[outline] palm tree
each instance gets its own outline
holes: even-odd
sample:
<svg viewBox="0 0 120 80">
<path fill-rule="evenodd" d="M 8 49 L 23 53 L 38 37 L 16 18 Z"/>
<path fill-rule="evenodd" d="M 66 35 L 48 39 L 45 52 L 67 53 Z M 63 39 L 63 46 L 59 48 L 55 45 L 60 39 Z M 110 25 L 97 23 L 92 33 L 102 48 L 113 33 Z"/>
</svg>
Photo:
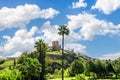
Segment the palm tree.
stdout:
<svg viewBox="0 0 120 80">
<path fill-rule="evenodd" d="M 42 70 L 40 74 L 40 80 L 45 80 L 45 76 L 44 78 L 45 72 L 45 56 L 47 48 L 46 43 L 45 45 L 44 40 L 40 39 L 38 40 L 40 41 L 35 42 L 35 46 L 39 54 L 39 58 L 38 59 L 39 61 L 42 65 Z"/>
<path fill-rule="evenodd" d="M 59 30 L 58 34 L 62 36 L 62 80 L 64 80 L 64 61 L 63 63 L 64 55 L 64 37 L 65 35 L 69 35 L 69 30 L 66 25 L 63 25 L 59 27 L 58 30 Z"/>
</svg>

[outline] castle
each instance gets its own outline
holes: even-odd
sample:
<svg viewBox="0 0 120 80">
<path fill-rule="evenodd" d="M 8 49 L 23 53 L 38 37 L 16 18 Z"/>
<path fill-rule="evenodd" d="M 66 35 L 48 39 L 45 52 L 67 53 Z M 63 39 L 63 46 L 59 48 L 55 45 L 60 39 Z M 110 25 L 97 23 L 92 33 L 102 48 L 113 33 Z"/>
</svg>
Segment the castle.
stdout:
<svg viewBox="0 0 120 80">
<path fill-rule="evenodd" d="M 61 44 L 60 46 L 58 41 L 52 41 L 52 51 L 56 51 L 61 50 Z"/>
</svg>

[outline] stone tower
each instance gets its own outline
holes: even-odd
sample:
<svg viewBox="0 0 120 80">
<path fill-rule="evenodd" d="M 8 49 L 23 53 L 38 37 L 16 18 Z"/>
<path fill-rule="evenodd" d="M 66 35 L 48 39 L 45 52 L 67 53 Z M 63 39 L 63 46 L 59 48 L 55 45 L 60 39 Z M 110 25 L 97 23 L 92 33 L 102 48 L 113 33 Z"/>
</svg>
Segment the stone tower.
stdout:
<svg viewBox="0 0 120 80">
<path fill-rule="evenodd" d="M 52 41 L 52 51 L 56 51 L 61 50 L 61 44 L 60 46 L 58 41 Z"/>
</svg>

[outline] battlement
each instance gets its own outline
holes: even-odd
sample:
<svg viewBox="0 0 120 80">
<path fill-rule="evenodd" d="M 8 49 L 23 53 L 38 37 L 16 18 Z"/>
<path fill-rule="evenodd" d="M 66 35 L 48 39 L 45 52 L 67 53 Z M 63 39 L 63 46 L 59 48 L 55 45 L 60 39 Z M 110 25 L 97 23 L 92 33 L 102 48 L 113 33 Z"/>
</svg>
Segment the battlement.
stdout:
<svg viewBox="0 0 120 80">
<path fill-rule="evenodd" d="M 52 51 L 56 51 L 61 50 L 61 44 L 60 46 L 58 41 L 52 41 Z"/>
</svg>

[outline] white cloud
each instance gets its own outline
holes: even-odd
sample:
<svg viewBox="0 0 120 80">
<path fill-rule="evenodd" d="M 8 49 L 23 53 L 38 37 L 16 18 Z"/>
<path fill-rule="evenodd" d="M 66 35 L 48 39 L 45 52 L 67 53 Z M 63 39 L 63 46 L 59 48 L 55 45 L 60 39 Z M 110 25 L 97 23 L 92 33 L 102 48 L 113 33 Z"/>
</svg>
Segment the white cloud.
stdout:
<svg viewBox="0 0 120 80">
<path fill-rule="evenodd" d="M 16 57 L 21 55 L 22 53 L 27 51 L 28 52 L 32 52 L 30 51 L 34 50 L 34 45 L 35 41 L 36 41 L 41 38 L 44 39 L 45 43 L 49 44 L 50 46 L 52 42 L 52 41 L 56 40 L 59 41 L 60 45 L 61 43 L 61 36 L 60 36 L 56 33 L 58 33 L 58 27 L 60 26 L 56 25 L 51 25 L 51 23 L 52 22 L 48 21 L 44 23 L 40 29 L 36 28 L 38 27 L 33 27 L 29 30 L 31 31 L 27 31 L 27 29 L 21 29 L 15 32 L 15 35 L 13 37 L 7 36 L 3 36 L 3 37 L 5 40 L 4 44 L 0 46 L 0 54 L 1 52 L 0 56 L 3 57 Z M 75 40 L 71 40 L 73 39 L 71 38 L 76 39 L 76 36 L 78 35 L 74 34 L 74 38 L 71 32 L 70 36 L 65 36 L 65 49 L 69 49 L 69 50 L 74 48 L 75 52 L 78 52 L 85 53 L 85 49 L 86 47 L 80 44 L 75 43 Z M 39 31 L 40 36 L 39 34 L 39 36 L 35 36 L 35 34 Z"/>
<path fill-rule="evenodd" d="M 0 46 L 0 53 L 1 53 L 5 52 L 3 50 L 3 48 L 4 47 Z"/>
<path fill-rule="evenodd" d="M 68 25 L 67 23 L 69 30 L 70 28 L 70 34 L 69 36 L 65 36 L 66 49 L 72 49 L 74 48 L 76 52 L 80 52 L 82 53 L 86 52 L 85 49 L 86 47 L 83 45 L 77 43 L 77 41 L 84 40 L 91 40 L 97 35 L 119 35 L 120 31 L 120 24 L 116 25 L 115 26 L 112 22 L 108 22 L 104 20 L 100 20 L 95 17 L 96 16 L 91 14 L 85 13 L 80 14 L 76 15 L 67 15 L 67 16 L 69 20 Z M 25 29 L 18 30 L 13 37 L 8 36 L 4 36 L 2 37 L 6 40 L 5 44 L 0 46 L 0 53 L 4 53 L 10 55 L 15 53 L 15 55 L 18 55 L 18 53 L 26 51 L 30 51 L 33 50 L 34 46 L 35 39 L 36 40 L 40 38 L 44 39 L 46 43 L 51 44 L 52 41 L 57 40 L 61 43 L 61 37 L 57 34 L 59 25 L 51 25 L 51 23 L 52 22 L 48 21 L 44 23 L 39 31 L 40 36 L 33 37 L 37 31 L 37 29 L 38 28 L 34 27 L 29 31 L 28 31 Z M 26 44 L 28 45 L 25 45 Z"/>
<path fill-rule="evenodd" d="M 76 40 L 91 40 L 95 37 L 94 36 L 99 35 L 103 35 L 112 34 L 110 35 L 117 34 L 117 36 L 120 32 L 120 26 L 119 26 L 120 24 L 116 25 L 115 26 L 112 22 L 108 22 L 104 20 L 100 20 L 94 17 L 96 16 L 91 14 L 85 13 L 81 13 L 83 14 L 73 15 L 67 15 L 67 16 L 70 21 L 68 22 L 68 26 L 72 32 L 74 36 L 76 33 L 77 37 Z M 78 32 L 75 32 L 76 29 Z"/>
<path fill-rule="evenodd" d="M 47 43 L 51 45 L 51 42 L 56 40 L 59 41 L 60 45 L 61 43 L 61 36 L 60 36 L 56 33 L 58 33 L 58 28 L 59 26 L 58 25 L 54 25 L 52 26 L 50 22 L 51 21 L 46 21 L 48 22 L 45 22 L 42 26 L 40 30 L 41 30 L 42 33 L 43 31 L 43 35 L 41 36 L 45 41 Z M 79 52 L 83 53 L 87 52 L 85 50 L 86 47 L 80 44 L 75 43 L 76 38 L 77 34 L 74 34 L 74 36 L 70 30 L 70 35 L 69 36 L 65 36 L 65 49 L 69 50 L 68 49 L 70 50 L 73 49 L 76 51 L 74 52 Z"/>
<path fill-rule="evenodd" d="M 101 11 L 106 14 L 109 14 L 114 11 L 120 8 L 120 0 L 97 0 L 96 4 L 92 6 L 92 9 L 99 9 L 97 10 Z"/>
<path fill-rule="evenodd" d="M 85 3 L 84 0 L 80 0 L 77 2 L 73 2 L 72 4 L 72 8 L 77 8 L 86 7 L 87 5 L 86 1 Z"/>
<path fill-rule="evenodd" d="M 57 11 L 52 8 L 47 8 L 49 9 L 45 9 L 41 10 L 40 15 L 38 15 L 42 18 L 49 19 L 47 18 L 52 18 L 56 15 L 59 14 L 59 11 Z"/>
<path fill-rule="evenodd" d="M 111 54 L 108 54 L 104 55 L 101 57 L 100 58 L 100 59 L 107 60 L 109 59 L 114 60 L 118 58 L 120 58 L 120 53 L 115 53 Z"/>
<path fill-rule="evenodd" d="M 71 44 L 66 44 L 65 47 L 67 50 L 75 49 L 73 50 L 77 53 L 84 53 L 85 55 L 86 51 L 85 50 L 86 48 L 87 47 L 77 43 L 69 43 Z"/>
<path fill-rule="evenodd" d="M 58 27 L 60 26 L 56 25 L 51 25 L 50 21 L 48 21 L 44 23 L 41 28 L 39 32 L 42 32 L 43 34 L 44 35 L 40 35 L 42 36 L 40 37 L 44 39 L 46 43 L 51 44 L 52 41 L 58 40 L 59 41 L 60 40 L 60 36 L 56 33 L 58 33 Z"/>
<path fill-rule="evenodd" d="M 23 52 L 28 51 L 29 52 L 33 50 L 34 48 L 34 42 L 35 42 L 37 37 L 32 38 L 34 37 L 32 36 L 34 36 L 36 31 L 37 31 L 37 27 L 32 27 L 30 31 L 28 31 L 25 29 L 21 29 L 17 31 L 16 32 L 14 36 L 13 37 L 7 36 L 3 36 L 3 37 L 6 41 L 4 45 L 2 46 L 0 46 L 0 52 L 3 57 L 9 57 L 7 56 L 16 57 L 22 54 Z"/>
<path fill-rule="evenodd" d="M 0 9 L 0 30 L 3 30 L 7 28 L 20 27 L 25 27 L 25 25 L 29 23 L 31 20 L 39 18 L 43 18 L 45 19 L 52 18 L 56 15 L 59 14 L 59 11 L 55 10 L 52 8 L 44 9 L 40 9 L 39 6 L 31 4 L 26 4 L 24 5 L 18 6 L 15 8 L 10 8 L 4 7 Z"/>
<path fill-rule="evenodd" d="M 6 35 L 6 36 L 4 35 L 3 37 L 5 40 L 4 44 L 0 46 L 0 54 L 1 52 L 0 56 L 3 57 L 16 57 L 21 55 L 22 53 L 28 51 L 26 52 L 30 52 L 34 50 L 34 45 L 35 41 L 36 41 L 41 38 L 45 40 L 45 43 L 48 43 L 49 45 L 53 42 L 52 41 L 56 40 L 60 41 L 60 39 L 61 37 L 57 34 L 58 30 L 57 31 L 58 27 L 57 25 L 52 26 L 50 22 L 51 21 L 46 21 L 48 22 L 45 22 L 42 26 L 40 30 L 38 28 L 34 26 L 29 30 L 31 31 L 27 31 L 27 29 L 23 28 L 25 29 L 21 29 L 15 32 L 14 36 L 12 37 Z M 36 36 L 35 35 L 39 30 L 39 34 L 43 34 L 42 35 Z"/>
</svg>

